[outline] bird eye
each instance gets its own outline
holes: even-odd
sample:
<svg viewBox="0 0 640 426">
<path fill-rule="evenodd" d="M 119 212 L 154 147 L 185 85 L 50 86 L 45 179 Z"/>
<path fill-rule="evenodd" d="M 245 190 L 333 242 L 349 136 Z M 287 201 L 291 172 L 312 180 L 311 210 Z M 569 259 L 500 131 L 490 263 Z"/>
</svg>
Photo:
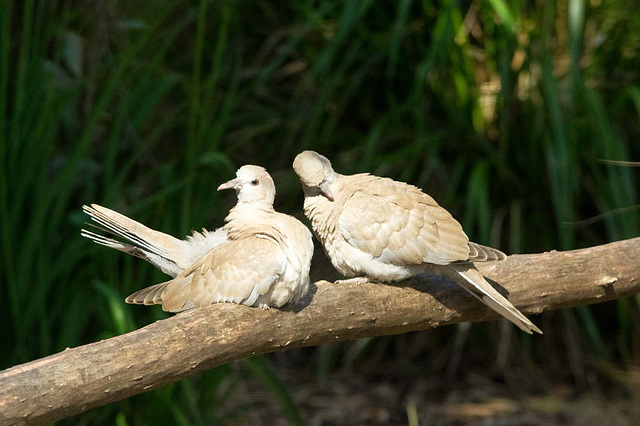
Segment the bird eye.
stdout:
<svg viewBox="0 0 640 426">
<path fill-rule="evenodd" d="M 256 186 L 260 183 L 258 179 L 255 179 L 250 182 L 252 184 L 250 185 Z"/>
</svg>

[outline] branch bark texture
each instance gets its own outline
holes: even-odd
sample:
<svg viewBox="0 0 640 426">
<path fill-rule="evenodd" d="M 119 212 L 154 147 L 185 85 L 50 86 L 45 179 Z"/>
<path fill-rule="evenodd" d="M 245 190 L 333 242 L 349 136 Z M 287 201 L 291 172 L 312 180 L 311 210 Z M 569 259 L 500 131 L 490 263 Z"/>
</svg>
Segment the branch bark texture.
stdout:
<svg viewBox="0 0 640 426">
<path fill-rule="evenodd" d="M 497 319 L 497 315 L 453 283 L 442 278 L 429 276 L 416 278 L 398 285 L 372 284 L 337 285 L 323 281 L 317 282 L 308 296 L 297 305 L 285 310 L 266 311 L 230 304 L 213 305 L 174 316 L 121 336 L 71 349 L 0 372 L 0 424 L 27 424 L 51 422 L 170 383 L 221 364 L 263 353 L 373 336 L 387 335 L 427 329 L 458 322 Z M 477 265 L 481 272 L 526 315 L 544 311 L 612 300 L 640 292 L 640 237 L 601 246 L 573 251 L 511 256 L 505 261 Z"/>
</svg>

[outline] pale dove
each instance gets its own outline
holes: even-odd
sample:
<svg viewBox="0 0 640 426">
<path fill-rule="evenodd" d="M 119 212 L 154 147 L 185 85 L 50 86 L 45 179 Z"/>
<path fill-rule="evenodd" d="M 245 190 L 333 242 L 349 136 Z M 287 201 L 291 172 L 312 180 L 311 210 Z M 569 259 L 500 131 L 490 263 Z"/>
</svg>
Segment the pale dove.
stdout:
<svg viewBox="0 0 640 426">
<path fill-rule="evenodd" d="M 459 223 L 430 197 L 415 186 L 366 173 L 347 176 L 336 173 L 327 158 L 313 151 L 304 151 L 295 158 L 293 167 L 300 179 L 305 193 L 304 211 L 333 265 L 345 277 L 359 277 L 354 280 L 362 283 L 370 279 L 382 282 L 396 282 L 427 271 L 448 276 L 478 299 L 526 332 L 543 333 L 484 279 L 472 262 L 503 260 L 507 256 L 498 250 L 470 242 Z"/>
<path fill-rule="evenodd" d="M 122 247 L 121 243 L 91 234 L 84 235 L 97 242 L 145 258 L 156 266 L 168 264 L 163 270 L 176 271 L 175 279 L 140 290 L 126 298 L 127 303 L 151 305 L 160 303 L 165 311 L 178 312 L 215 303 L 229 302 L 264 308 L 277 307 L 296 302 L 308 291 L 310 265 L 313 252 L 313 243 L 311 234 L 307 227 L 291 216 L 274 211 L 275 186 L 271 177 L 263 167 L 245 165 L 238 170 L 235 179 L 219 186 L 218 190 L 234 188 L 237 192 L 238 202 L 225 219 L 226 225 L 213 233 L 196 234 L 183 241 L 149 229 L 123 216 L 104 208 L 87 209 L 91 216 L 110 231 L 133 242 L 134 246 Z M 165 260 L 158 262 L 151 254 Z M 184 266 L 185 259 L 190 259 L 189 264 Z M 181 243 L 186 253 L 180 252 Z"/>
</svg>

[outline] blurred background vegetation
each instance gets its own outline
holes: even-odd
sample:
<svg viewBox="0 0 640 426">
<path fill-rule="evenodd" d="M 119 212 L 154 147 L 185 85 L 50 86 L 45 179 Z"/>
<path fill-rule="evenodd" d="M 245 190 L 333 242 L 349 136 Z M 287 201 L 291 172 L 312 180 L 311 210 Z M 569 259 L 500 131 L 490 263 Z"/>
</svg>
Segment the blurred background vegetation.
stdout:
<svg viewBox="0 0 640 426">
<path fill-rule="evenodd" d="M 182 237 L 194 229 L 219 227 L 235 197 L 214 190 L 244 163 L 260 164 L 272 173 L 278 186 L 277 209 L 301 216 L 302 191 L 290 167 L 294 155 L 310 148 L 329 156 L 340 173 L 371 172 L 420 185 L 458 218 L 472 239 L 514 254 L 584 247 L 639 235 L 638 169 L 622 162 L 640 159 L 640 9 L 634 2 L 591 0 L 386 1 L 218 0 L 163 1 L 119 0 L 5 0 L 0 2 L 0 219 L 1 369 L 75 346 L 124 333 L 166 316 L 160 309 L 124 305 L 125 295 L 165 278 L 146 263 L 97 246 L 80 237 L 82 203 L 99 202 L 167 233 Z M 219 367 L 193 378 L 76 416 L 64 424 L 130 424 L 307 423 L 312 424 L 500 422 L 504 423 L 633 424 L 640 419 L 640 298 L 631 298 L 606 304 L 545 314 L 533 319 L 546 333 L 533 338 L 502 322 L 465 324 L 429 331 L 274 354 Z M 336 278 L 320 250 L 314 259 L 314 278 Z"/>
</svg>

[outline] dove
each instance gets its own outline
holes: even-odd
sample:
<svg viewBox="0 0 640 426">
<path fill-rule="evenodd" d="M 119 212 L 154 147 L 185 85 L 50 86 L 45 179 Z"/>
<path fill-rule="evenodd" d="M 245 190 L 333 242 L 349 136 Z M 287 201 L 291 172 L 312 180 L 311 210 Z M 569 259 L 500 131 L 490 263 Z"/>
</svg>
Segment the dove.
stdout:
<svg viewBox="0 0 640 426">
<path fill-rule="evenodd" d="M 160 304 L 167 312 L 179 312 L 216 303 L 234 303 L 266 309 L 273 307 L 279 308 L 289 303 L 294 303 L 307 293 L 310 281 L 309 273 L 313 249 L 312 234 L 306 226 L 293 217 L 274 211 L 275 186 L 271 177 L 263 167 L 246 165 L 238 169 L 235 178 L 219 186 L 217 190 L 236 189 L 238 202 L 228 213 L 223 227 L 213 232 L 195 233 L 186 240 L 180 240 L 150 229 L 121 215 L 99 206 L 86 209 L 94 220 L 111 232 L 130 241 L 131 245 L 83 231 L 87 237 L 99 243 L 146 259 L 175 278 L 168 281 L 145 288 L 127 297 L 126 303 L 147 305 Z"/>
<path fill-rule="evenodd" d="M 293 167 L 301 182 L 305 196 L 304 211 L 325 252 L 338 272 L 353 279 L 342 281 L 362 283 L 372 280 L 383 282 L 397 282 L 422 273 L 436 273 L 450 278 L 483 303 L 529 334 L 543 332 L 487 282 L 474 265 L 474 262 L 505 260 L 506 255 L 499 250 L 471 242 L 460 225 L 447 210 L 438 205 L 434 199 L 413 185 L 369 174 L 342 175 L 334 171 L 330 161 L 325 157 L 313 151 L 304 151 L 296 156 Z"/>
</svg>

